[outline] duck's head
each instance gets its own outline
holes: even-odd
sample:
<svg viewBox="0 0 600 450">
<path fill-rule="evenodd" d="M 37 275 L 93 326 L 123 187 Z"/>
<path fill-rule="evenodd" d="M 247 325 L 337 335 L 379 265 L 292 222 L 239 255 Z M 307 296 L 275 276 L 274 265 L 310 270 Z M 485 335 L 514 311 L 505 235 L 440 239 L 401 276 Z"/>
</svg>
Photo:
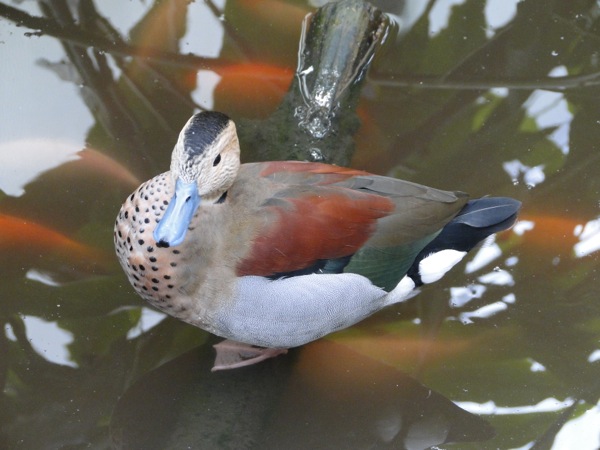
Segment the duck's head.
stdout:
<svg viewBox="0 0 600 450">
<path fill-rule="evenodd" d="M 160 247 L 176 246 L 182 243 L 190 223 L 201 201 L 212 203 L 218 202 L 235 181 L 240 165 L 240 150 L 235 125 L 226 115 L 216 112 L 202 112 L 192 116 L 182 129 L 172 154 L 170 173 L 175 183 L 175 191 L 164 214 L 154 232 L 154 238 Z"/>
</svg>

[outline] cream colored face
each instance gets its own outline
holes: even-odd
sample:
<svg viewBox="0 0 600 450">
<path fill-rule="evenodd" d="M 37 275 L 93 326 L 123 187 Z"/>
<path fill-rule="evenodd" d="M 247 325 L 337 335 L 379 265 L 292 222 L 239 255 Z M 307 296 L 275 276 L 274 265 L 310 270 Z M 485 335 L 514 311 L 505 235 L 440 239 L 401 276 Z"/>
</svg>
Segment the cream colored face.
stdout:
<svg viewBox="0 0 600 450">
<path fill-rule="evenodd" d="M 179 178 L 186 183 L 197 182 L 198 192 L 201 197 L 210 197 L 218 195 L 229 188 L 233 183 L 237 175 L 240 164 L 240 150 L 235 125 L 230 119 L 219 129 L 215 131 L 215 127 L 203 129 L 201 121 L 194 115 L 182 129 L 172 155 L 171 168 L 172 175 L 175 179 Z"/>
</svg>

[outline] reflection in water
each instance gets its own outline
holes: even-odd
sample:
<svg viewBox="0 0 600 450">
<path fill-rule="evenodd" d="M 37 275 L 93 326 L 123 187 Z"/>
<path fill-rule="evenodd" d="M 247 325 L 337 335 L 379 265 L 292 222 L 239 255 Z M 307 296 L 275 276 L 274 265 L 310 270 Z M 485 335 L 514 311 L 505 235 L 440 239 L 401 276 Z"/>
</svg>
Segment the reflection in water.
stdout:
<svg viewBox="0 0 600 450">
<path fill-rule="evenodd" d="M 69 272 L 100 273 L 112 263 L 108 254 L 102 250 L 77 241 L 55 230 L 25 218 L 0 214 L 0 229 L 2 229 L 2 240 L 0 240 L 0 247 L 3 251 L 0 261 L 4 270 L 3 275 L 26 272 L 31 267 L 44 271 L 67 274 Z"/>
<path fill-rule="evenodd" d="M 149 331 L 165 319 L 167 318 L 166 314 L 157 311 L 146 307 L 141 307 L 141 314 L 138 323 L 127 332 L 127 339 L 131 340 L 137 338 L 143 334 Z"/>
<path fill-rule="evenodd" d="M 588 409 L 579 416 L 566 423 L 564 427 L 558 432 L 552 447 L 553 450 L 570 450 L 576 447 L 582 449 L 586 448 L 593 449 L 600 448 L 600 433 L 597 432 L 600 428 L 600 403 L 594 407 Z"/>
<path fill-rule="evenodd" d="M 579 242 L 575 244 L 573 248 L 576 256 L 579 257 L 584 257 L 600 250 L 600 218 L 586 222 L 585 226 L 577 225 L 573 231 L 575 235 L 579 238 Z"/>
<path fill-rule="evenodd" d="M 467 286 L 455 287 L 450 287 L 450 306 L 459 308 L 465 305 L 474 299 L 478 299 L 482 297 L 486 290 L 486 286 L 475 284 Z"/>
<path fill-rule="evenodd" d="M 588 362 L 592 363 L 597 361 L 600 360 L 600 350 L 594 350 L 589 356 L 587 360 L 588 360 Z"/>
<path fill-rule="evenodd" d="M 75 142 L 36 138 L 4 142 L 0 146 L 0 188 L 5 194 L 17 197 L 23 195 L 25 185 L 36 179 L 39 174 L 76 158 L 75 154 L 79 149 Z"/>
<path fill-rule="evenodd" d="M 119 448 L 207 448 L 211 447 L 276 449 L 285 448 L 399 448 L 421 450 L 447 442 L 482 441 L 493 437 L 493 429 L 483 420 L 467 413 L 442 396 L 400 372 L 334 343 L 321 341 L 294 351 L 290 358 L 279 358 L 233 372 L 209 373 L 213 356 L 209 346 L 191 352 L 148 374 L 128 391 L 118 404 L 111 426 L 113 439 Z M 170 417 L 166 422 L 162 414 L 167 403 Z"/>
<path fill-rule="evenodd" d="M 539 129 L 555 129 L 547 136 L 560 150 L 565 155 L 569 153 L 569 137 L 573 115 L 569 110 L 569 104 L 564 94 L 560 93 L 541 90 L 536 90 L 528 100 L 524 104 L 529 116 L 535 121 Z M 564 76 L 568 73 L 563 65 L 558 68 L 555 68 L 551 71 L 550 76 Z"/>
<path fill-rule="evenodd" d="M 214 93 L 214 100 L 220 104 L 220 110 L 227 111 L 229 115 L 256 118 L 265 118 L 273 112 L 281 102 L 288 89 L 294 75 L 292 69 L 261 63 L 253 63 L 249 62 L 241 64 L 232 64 L 217 68 L 215 72 L 222 77 L 216 86 Z M 245 102 L 240 102 L 239 98 L 244 98 Z"/>
<path fill-rule="evenodd" d="M 481 307 L 473 311 L 465 312 L 459 314 L 459 320 L 464 324 L 468 324 L 473 323 L 473 319 L 484 319 L 492 317 L 497 314 L 508 309 L 508 306 L 505 302 L 499 301 Z"/>
<path fill-rule="evenodd" d="M 25 275 L 26 279 L 38 282 L 43 284 L 47 286 L 58 287 L 62 284 L 54 277 L 52 273 L 32 268 L 27 271 Z"/>
<path fill-rule="evenodd" d="M 541 183 L 545 180 L 545 175 L 543 171 L 543 165 L 539 165 L 532 167 L 528 166 L 517 160 L 511 160 L 513 161 L 508 161 L 503 164 L 503 168 L 511 178 L 514 184 L 518 184 L 521 177 L 526 186 L 532 188 Z"/>
<path fill-rule="evenodd" d="M 499 245 L 495 241 L 495 236 L 491 236 L 490 238 L 486 239 L 479 250 L 470 261 L 466 264 L 465 273 L 468 274 L 475 272 L 479 270 L 498 258 L 503 254 L 502 250 Z"/>
<path fill-rule="evenodd" d="M 38 354 L 48 361 L 57 364 L 78 368 L 78 364 L 73 361 L 68 350 L 68 346 L 73 342 L 75 336 L 71 332 L 61 329 L 56 322 L 49 322 L 33 316 L 23 316 L 22 319 L 25 325 L 28 340 L 30 341 L 33 348 Z"/>
<path fill-rule="evenodd" d="M 568 399 L 561 401 L 554 398 L 547 398 L 534 405 L 522 405 L 507 407 L 499 406 L 491 401 L 481 404 L 470 402 L 458 402 L 458 405 L 466 410 L 475 414 L 488 415 L 513 415 L 539 413 L 544 413 L 561 411 L 570 407 L 575 403 L 572 399 Z"/>
<path fill-rule="evenodd" d="M 600 219 L 593 219 L 585 222 L 572 219 L 552 216 L 534 216 L 527 219 L 527 214 L 525 219 L 517 221 L 513 229 L 514 233 L 520 236 L 524 236 L 524 244 L 536 246 L 545 253 L 552 253 L 558 258 L 562 257 L 571 258 L 582 258 L 592 254 L 600 249 Z"/>
<path fill-rule="evenodd" d="M 478 277 L 478 281 L 482 283 L 503 286 L 513 286 L 515 283 L 513 277 L 510 273 L 505 270 L 498 268 L 491 272 Z"/>
</svg>

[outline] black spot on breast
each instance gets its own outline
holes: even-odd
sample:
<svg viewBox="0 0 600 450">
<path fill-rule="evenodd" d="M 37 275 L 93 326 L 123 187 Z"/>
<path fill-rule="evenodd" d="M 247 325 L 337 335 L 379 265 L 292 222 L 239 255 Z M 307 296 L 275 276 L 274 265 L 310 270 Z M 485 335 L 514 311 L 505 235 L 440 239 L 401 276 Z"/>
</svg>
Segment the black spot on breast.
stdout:
<svg viewBox="0 0 600 450">
<path fill-rule="evenodd" d="M 157 261 L 156 257 L 152 256 L 149 258 L 150 262 L 154 262 L 153 263 Z"/>
</svg>

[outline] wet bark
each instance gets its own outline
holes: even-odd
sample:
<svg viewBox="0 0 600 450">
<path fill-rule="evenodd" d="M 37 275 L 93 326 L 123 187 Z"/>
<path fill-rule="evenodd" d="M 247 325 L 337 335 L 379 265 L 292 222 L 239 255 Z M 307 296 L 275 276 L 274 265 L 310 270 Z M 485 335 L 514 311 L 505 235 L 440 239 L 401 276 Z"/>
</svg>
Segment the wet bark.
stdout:
<svg viewBox="0 0 600 450">
<path fill-rule="evenodd" d="M 245 160 L 298 160 L 321 161 L 342 165 L 348 165 L 354 151 L 353 136 L 360 125 L 356 109 L 365 74 L 377 50 L 384 40 L 390 25 L 386 15 L 370 4 L 357 0 L 349 0 L 327 4 L 305 19 L 303 36 L 300 43 L 296 75 L 288 93 L 275 113 L 265 121 L 241 121 L 239 128 Z"/>
</svg>

